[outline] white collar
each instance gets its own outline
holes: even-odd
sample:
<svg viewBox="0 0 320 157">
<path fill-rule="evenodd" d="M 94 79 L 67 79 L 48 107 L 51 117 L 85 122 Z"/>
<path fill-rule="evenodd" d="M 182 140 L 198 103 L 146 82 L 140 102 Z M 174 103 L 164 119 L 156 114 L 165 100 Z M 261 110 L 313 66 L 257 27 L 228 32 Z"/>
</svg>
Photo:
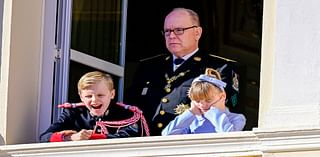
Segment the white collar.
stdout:
<svg viewBox="0 0 320 157">
<path fill-rule="evenodd" d="M 189 54 L 182 57 L 182 59 L 187 60 L 188 59 L 193 55 L 200 49 L 198 47 L 196 50 Z M 177 58 L 179 58 L 174 55 L 173 56 L 173 60 L 175 60 Z"/>
</svg>

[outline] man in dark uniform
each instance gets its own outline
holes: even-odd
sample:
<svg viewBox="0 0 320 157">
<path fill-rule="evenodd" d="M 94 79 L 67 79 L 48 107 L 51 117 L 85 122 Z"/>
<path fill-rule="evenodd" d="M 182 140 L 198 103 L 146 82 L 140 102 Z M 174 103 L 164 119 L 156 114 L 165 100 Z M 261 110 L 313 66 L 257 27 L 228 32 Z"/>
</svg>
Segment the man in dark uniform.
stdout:
<svg viewBox="0 0 320 157">
<path fill-rule="evenodd" d="M 171 54 L 165 54 L 142 60 L 133 80 L 133 85 L 130 89 L 125 98 L 125 102 L 138 106 L 143 111 L 149 125 L 151 135 L 161 135 L 162 130 L 176 115 L 180 114 L 190 106 L 190 100 L 187 95 L 189 89 L 194 78 L 204 73 L 206 68 L 213 68 L 221 72 L 222 80 L 227 83 L 226 91 L 227 93 L 227 106 L 232 108 L 237 105 L 239 93 L 238 82 L 239 75 L 235 69 L 236 62 L 231 60 L 209 54 L 199 50 L 198 45 L 202 32 L 202 30 L 197 13 L 189 9 L 181 8 L 176 8 L 167 15 L 164 24 L 164 29 L 163 33 L 166 41 L 166 46 Z"/>
</svg>

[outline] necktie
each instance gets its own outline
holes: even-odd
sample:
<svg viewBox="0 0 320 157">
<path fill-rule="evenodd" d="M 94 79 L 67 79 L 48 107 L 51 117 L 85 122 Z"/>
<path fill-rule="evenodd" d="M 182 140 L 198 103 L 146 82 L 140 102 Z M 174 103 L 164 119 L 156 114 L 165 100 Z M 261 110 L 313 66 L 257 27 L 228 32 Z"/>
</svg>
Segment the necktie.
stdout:
<svg viewBox="0 0 320 157">
<path fill-rule="evenodd" d="M 174 61 L 175 66 L 176 65 L 179 65 L 183 63 L 184 61 L 184 59 L 180 58 L 176 58 Z"/>
</svg>

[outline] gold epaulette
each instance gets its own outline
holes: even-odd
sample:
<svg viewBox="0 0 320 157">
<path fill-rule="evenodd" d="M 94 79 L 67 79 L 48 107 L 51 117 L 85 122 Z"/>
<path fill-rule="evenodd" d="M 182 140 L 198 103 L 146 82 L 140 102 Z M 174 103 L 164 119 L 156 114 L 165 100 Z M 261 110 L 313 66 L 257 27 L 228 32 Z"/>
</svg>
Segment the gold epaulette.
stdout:
<svg viewBox="0 0 320 157">
<path fill-rule="evenodd" d="M 210 56 L 222 59 L 228 61 L 233 62 L 237 62 L 237 61 L 226 58 L 219 56 L 211 54 L 208 55 Z"/>
</svg>

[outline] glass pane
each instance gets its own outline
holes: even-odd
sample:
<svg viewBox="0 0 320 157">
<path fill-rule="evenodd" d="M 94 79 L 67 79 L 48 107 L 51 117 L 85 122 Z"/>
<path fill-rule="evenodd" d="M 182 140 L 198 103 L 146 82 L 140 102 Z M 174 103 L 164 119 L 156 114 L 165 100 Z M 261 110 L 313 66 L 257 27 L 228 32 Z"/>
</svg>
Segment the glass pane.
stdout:
<svg viewBox="0 0 320 157">
<path fill-rule="evenodd" d="M 71 49 L 73 49 L 115 64 L 119 64 L 120 37 L 121 23 L 121 1 L 117 0 L 73 0 L 72 18 L 71 39 Z"/>
</svg>

